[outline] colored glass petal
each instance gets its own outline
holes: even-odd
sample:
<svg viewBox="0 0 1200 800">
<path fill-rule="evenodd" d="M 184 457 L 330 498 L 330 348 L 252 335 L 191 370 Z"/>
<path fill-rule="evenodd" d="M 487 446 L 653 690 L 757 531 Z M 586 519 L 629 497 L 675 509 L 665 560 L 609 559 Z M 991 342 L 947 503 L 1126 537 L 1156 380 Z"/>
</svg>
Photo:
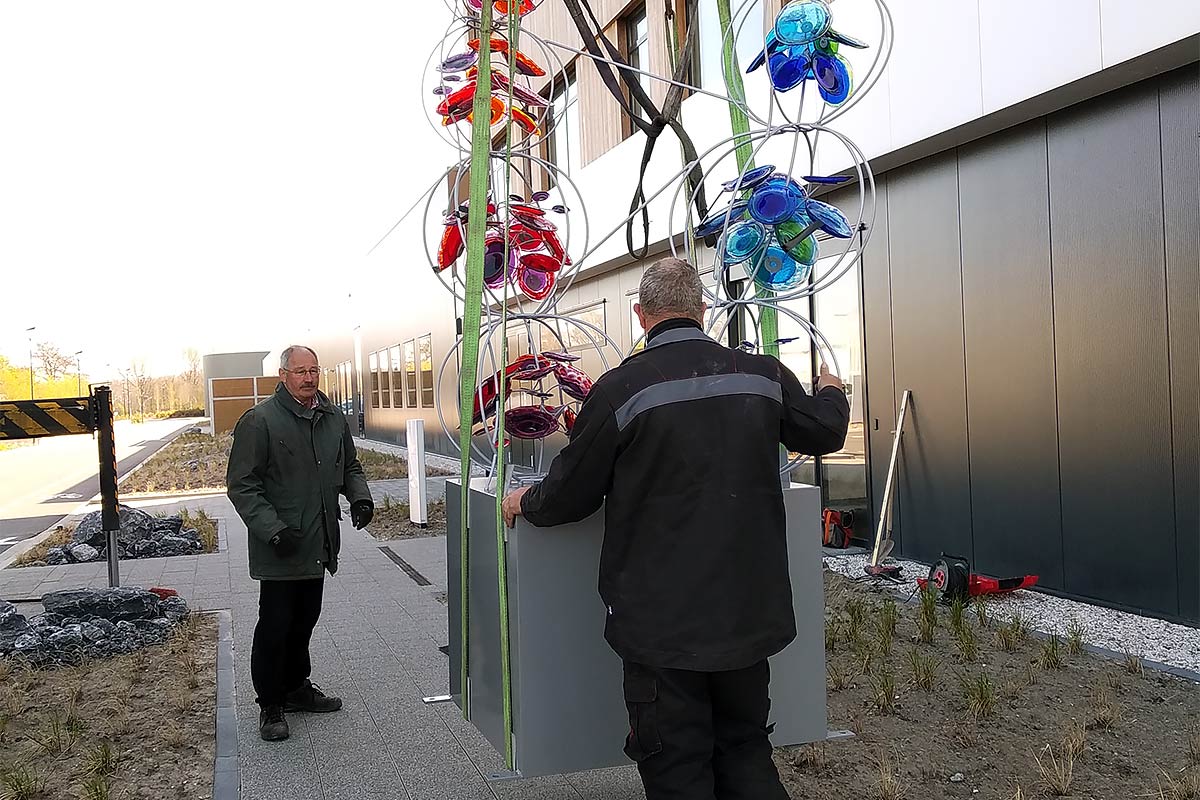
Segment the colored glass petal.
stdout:
<svg viewBox="0 0 1200 800">
<path fill-rule="evenodd" d="M 542 300 L 549 296 L 555 286 L 555 278 L 554 273 L 522 266 L 518 268 L 517 275 L 518 286 L 531 300 Z"/>
<path fill-rule="evenodd" d="M 537 252 L 523 254 L 520 259 L 521 266 L 529 269 L 533 269 L 545 272 L 558 272 L 562 265 L 560 261 L 549 254 Z"/>
<path fill-rule="evenodd" d="M 847 99 L 851 90 L 852 78 L 849 66 L 840 56 L 826 54 L 819 52 L 814 56 L 813 69 L 822 98 L 831 105 L 838 105 Z"/>
<path fill-rule="evenodd" d="M 800 265 L 778 246 L 770 245 L 754 262 L 750 270 L 750 276 L 759 288 L 777 292 L 789 290 L 796 287 L 806 279 L 811 268 L 806 265 Z"/>
<path fill-rule="evenodd" d="M 478 57 L 477 52 L 472 51 L 456 54 L 451 56 L 437 66 L 437 70 L 443 72 L 458 72 L 469 68 L 476 64 Z"/>
<path fill-rule="evenodd" d="M 812 66 L 808 56 L 803 54 L 792 55 L 793 50 L 775 52 L 769 59 L 768 68 L 772 85 L 777 91 L 786 92 L 801 84 L 809 74 Z"/>
<path fill-rule="evenodd" d="M 440 241 L 437 259 L 438 271 L 444 270 L 456 261 L 463 252 L 464 244 L 461 225 L 457 217 L 450 217 L 447 221 Z"/>
<path fill-rule="evenodd" d="M 802 188 L 788 176 L 776 173 L 754 189 L 749 199 L 748 210 L 752 218 L 766 225 L 774 225 L 791 218 L 800 207 L 806 196 Z"/>
<path fill-rule="evenodd" d="M 752 220 L 744 220 L 732 225 L 728 228 L 719 245 L 723 263 L 728 266 L 744 262 L 760 251 L 765 245 L 767 238 L 766 230 L 763 225 Z"/>
<path fill-rule="evenodd" d="M 830 26 L 831 14 L 829 7 L 823 0 L 795 0 L 782 9 L 776 19 L 774 30 L 779 41 L 788 44 L 806 44 L 814 41 L 825 35 Z"/>
<path fill-rule="evenodd" d="M 779 224 L 776 228 L 775 234 L 779 245 L 788 255 L 800 264 L 810 266 L 814 264 L 817 258 L 819 248 L 815 237 L 811 235 L 805 236 L 789 247 L 789 243 L 802 234 L 807 226 L 796 219 L 792 219 Z"/>
<path fill-rule="evenodd" d="M 825 34 L 831 41 L 857 49 L 866 49 L 869 45 L 862 41 L 831 29 Z"/>
<path fill-rule="evenodd" d="M 839 238 L 850 238 L 853 234 L 853 230 L 844 214 L 836 207 L 820 201 L 809 199 L 806 204 L 805 209 L 814 221 L 820 224 L 821 229 L 832 236 Z"/>
<path fill-rule="evenodd" d="M 742 176 L 740 182 L 736 178 L 722 184 L 722 189 L 728 192 L 736 189 L 749 190 L 768 178 L 773 172 L 776 166 L 772 165 L 764 165 L 748 171 Z"/>
<path fill-rule="evenodd" d="M 717 234 L 724 228 L 727 214 L 731 225 L 739 221 L 744 216 L 748 203 L 744 201 L 737 201 L 731 205 L 712 213 L 695 228 L 695 236 L 702 238 Z"/>
</svg>

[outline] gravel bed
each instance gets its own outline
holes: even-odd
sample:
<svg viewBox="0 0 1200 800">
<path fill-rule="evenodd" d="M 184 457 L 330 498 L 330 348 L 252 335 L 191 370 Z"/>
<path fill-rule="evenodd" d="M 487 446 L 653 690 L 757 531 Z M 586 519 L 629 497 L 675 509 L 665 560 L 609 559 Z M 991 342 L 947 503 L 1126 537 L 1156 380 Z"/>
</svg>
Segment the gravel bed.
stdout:
<svg viewBox="0 0 1200 800">
<path fill-rule="evenodd" d="M 1031 591 L 1019 591 L 1011 594 L 989 597 L 989 610 L 994 618 L 1003 619 L 1019 611 L 1033 629 L 1049 634 L 1055 633 L 1064 636 L 1073 619 L 1082 627 L 1087 644 L 1121 653 L 1127 652 L 1149 660 L 1200 673 L 1200 630 L 1161 620 Z M 862 577 L 870 555 L 825 556 L 825 565 L 833 571 L 852 578 Z M 891 559 L 903 568 L 904 584 L 895 584 L 896 591 L 906 597 L 917 589 L 916 578 L 928 576 L 929 566 L 915 561 Z"/>
</svg>

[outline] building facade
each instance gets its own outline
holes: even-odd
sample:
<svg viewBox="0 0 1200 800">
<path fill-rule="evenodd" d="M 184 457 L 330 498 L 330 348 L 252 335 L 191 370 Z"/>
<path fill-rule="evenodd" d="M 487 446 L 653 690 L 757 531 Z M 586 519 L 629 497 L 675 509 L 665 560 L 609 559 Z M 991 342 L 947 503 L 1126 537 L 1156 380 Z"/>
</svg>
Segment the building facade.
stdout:
<svg viewBox="0 0 1200 800">
<path fill-rule="evenodd" d="M 1047 590 L 1194 624 L 1200 622 L 1200 6 L 1189 0 L 1143 0 L 1134 19 L 1112 0 L 1013 3 L 1005 0 L 893 0 L 895 47 L 883 77 L 861 104 L 833 125 L 859 144 L 875 172 L 877 192 L 858 238 L 821 241 L 823 261 L 866 243 L 860 265 L 830 288 L 791 307 L 826 333 L 852 399 L 851 431 L 845 451 L 803 466 L 796 477 L 822 485 L 827 507 L 856 511 L 857 535 L 868 537 L 879 508 L 900 394 L 907 389 L 914 397 L 898 472 L 897 553 L 926 562 L 944 552 L 968 557 L 977 571 L 997 575 L 1036 573 Z M 632 260 L 622 230 L 644 145 L 586 58 L 572 56 L 581 43 L 564 7 L 546 0 L 524 26 L 561 57 L 565 70 L 544 88 L 558 123 L 541 153 L 567 171 L 588 209 L 590 254 L 557 309 L 600 327 L 625 351 L 642 335 L 631 308 L 644 265 L 667 252 L 684 225 L 670 192 L 651 203 L 647 257 Z M 456 311 L 451 295 L 422 267 L 414 267 L 402 291 L 356 286 L 341 321 L 321 329 L 315 340 L 327 370 L 326 391 L 362 424 L 365 436 L 403 444 L 407 418 L 422 417 L 430 451 L 454 455 L 454 444 L 442 429 L 455 429 Z M 691 0 L 669 4 L 592 0 L 598 18 L 632 64 L 663 76 L 671 71 L 670 45 Z M 729 136 L 728 111 L 719 99 L 693 92 L 680 113 L 701 154 Z M 692 84 L 723 94 L 715 0 L 698 0 L 699 40 Z M 833 6 L 837 29 L 876 44 L 883 27 L 871 0 L 840 0 Z M 779 5 L 773 0 L 745 2 L 737 49 L 743 66 L 755 55 Z M 845 173 L 853 165 L 845 149 L 829 136 L 818 143 L 810 166 L 815 174 Z M 659 144 L 645 186 L 669 184 L 682 165 L 669 132 Z M 782 346 L 781 357 L 808 386 L 818 365 L 806 336 Z M 594 376 L 605 364 L 585 341 L 570 342 Z M 396 263 L 420 259 L 420 230 L 406 230 L 408 257 L 392 251 Z M 851 213 L 859 201 L 856 188 L 823 198 Z M 762 73 L 746 77 L 751 102 L 761 95 Z M 855 53 L 856 74 L 866 74 L 873 54 Z M 646 77 L 646 89 L 661 103 L 667 87 Z M 798 337 L 800 327 L 784 317 L 780 338 Z M 718 167 L 717 182 L 737 174 L 729 162 Z M 761 152 L 759 162 L 784 152 L 773 144 Z M 440 397 L 451 418 L 439 420 L 435 400 Z"/>
</svg>

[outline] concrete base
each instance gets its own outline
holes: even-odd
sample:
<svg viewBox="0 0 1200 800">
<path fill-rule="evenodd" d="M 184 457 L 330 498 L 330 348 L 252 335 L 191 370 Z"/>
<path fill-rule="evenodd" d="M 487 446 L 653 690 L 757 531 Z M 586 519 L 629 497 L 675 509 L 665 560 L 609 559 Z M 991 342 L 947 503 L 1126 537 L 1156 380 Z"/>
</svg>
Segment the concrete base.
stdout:
<svg viewBox="0 0 1200 800">
<path fill-rule="evenodd" d="M 600 549 L 603 538 L 603 511 L 581 522 L 552 529 L 540 529 L 522 521 L 508 533 L 507 548 L 514 768 L 523 777 L 563 774 L 628 764 L 622 749 L 629 722 L 623 701 L 621 663 L 602 637 L 606 613 L 596 589 Z M 771 659 L 773 742 L 777 747 L 827 739 L 824 645 L 824 622 L 820 543 L 820 495 L 818 487 L 793 485 L 785 490 L 790 566 L 798 634 L 794 643 Z M 501 754 L 505 748 L 500 638 L 495 497 L 485 479 L 475 479 L 469 494 L 469 720 Z M 455 703 L 462 707 L 461 666 L 460 538 L 461 504 L 457 479 L 447 484 L 447 556 L 450 650 L 450 690 Z"/>
</svg>

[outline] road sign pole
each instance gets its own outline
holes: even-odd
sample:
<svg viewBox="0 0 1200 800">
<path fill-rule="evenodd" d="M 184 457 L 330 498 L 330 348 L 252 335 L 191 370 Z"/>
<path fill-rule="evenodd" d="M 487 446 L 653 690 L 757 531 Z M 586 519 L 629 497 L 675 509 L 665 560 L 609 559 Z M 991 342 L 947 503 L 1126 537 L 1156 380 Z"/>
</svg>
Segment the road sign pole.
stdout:
<svg viewBox="0 0 1200 800">
<path fill-rule="evenodd" d="M 117 472 L 111 390 L 108 386 L 96 387 L 94 397 L 98 433 L 99 474 L 102 508 L 102 528 L 105 533 L 107 545 L 107 557 L 110 587 L 120 586 L 118 533 L 119 529 L 119 513 L 117 489 Z"/>
</svg>

